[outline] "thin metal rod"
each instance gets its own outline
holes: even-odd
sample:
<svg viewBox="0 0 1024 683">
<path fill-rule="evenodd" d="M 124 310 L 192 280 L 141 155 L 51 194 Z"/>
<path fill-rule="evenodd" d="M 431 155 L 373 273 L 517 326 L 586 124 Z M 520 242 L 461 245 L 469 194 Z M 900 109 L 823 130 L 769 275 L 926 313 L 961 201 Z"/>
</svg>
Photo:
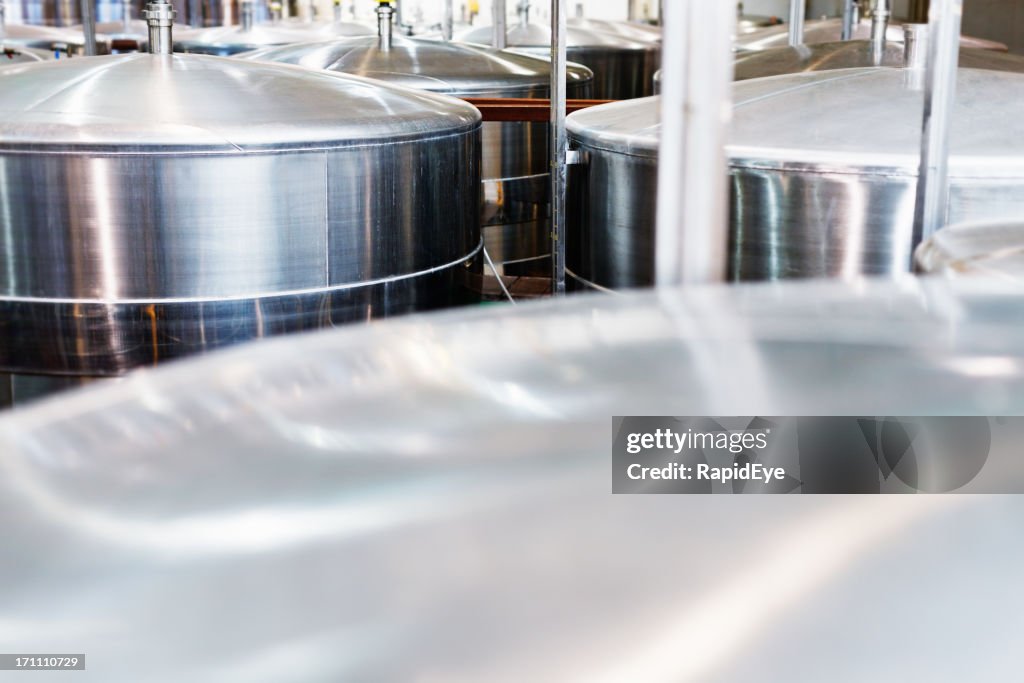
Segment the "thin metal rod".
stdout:
<svg viewBox="0 0 1024 683">
<path fill-rule="evenodd" d="M 254 5 L 252 0 L 242 0 L 240 5 L 241 21 L 241 31 L 249 31 L 252 29 L 254 21 Z"/>
<path fill-rule="evenodd" d="M 501 272 L 497 269 L 485 246 L 482 251 L 485 261 L 494 275 L 502 292 L 506 297 L 510 304 L 517 305 L 517 302 L 505 284 Z"/>
<path fill-rule="evenodd" d="M 923 72 L 927 69 L 929 44 L 929 26 L 925 24 L 905 23 L 904 27 L 904 68 Z"/>
<path fill-rule="evenodd" d="M 5 38 L 6 34 L 6 8 L 4 0 L 0 0 L 0 43 L 2 43 Z"/>
<path fill-rule="evenodd" d="M 841 38 L 844 42 L 852 39 L 854 34 L 854 26 L 855 0 L 844 0 L 842 33 Z"/>
<path fill-rule="evenodd" d="M 444 19 L 442 25 L 442 36 L 444 41 L 451 41 L 453 37 L 454 27 L 454 5 L 453 0 L 445 0 L 444 5 Z"/>
<path fill-rule="evenodd" d="M 925 80 L 924 108 L 922 126 L 922 145 L 915 211 L 914 231 L 911 255 L 918 244 L 929 238 L 947 222 L 949 195 L 949 156 L 951 121 L 956 100 L 960 34 L 962 20 L 963 0 L 932 0 L 929 15 L 929 54 Z"/>
<path fill-rule="evenodd" d="M 503 50 L 507 48 L 507 12 L 505 0 L 494 0 L 492 8 L 493 12 L 493 25 L 492 46 L 494 49 Z"/>
<path fill-rule="evenodd" d="M 804 44 L 804 32 L 806 12 L 806 0 L 790 0 L 790 10 L 789 43 L 790 46 L 798 46 Z"/>
<path fill-rule="evenodd" d="M 664 4 L 662 62 L 661 131 L 657 204 L 656 249 L 656 282 L 660 287 L 723 281 L 726 277 L 729 235 L 728 228 L 728 176 L 725 152 L 725 144 L 731 109 L 731 92 L 733 72 L 732 35 L 736 22 L 735 8 L 731 3 L 702 0 L 675 0 Z"/>
<path fill-rule="evenodd" d="M 96 27 L 94 0 L 81 0 L 81 6 L 82 20 L 85 40 L 84 49 L 86 56 L 95 56 L 97 52 Z"/>
<path fill-rule="evenodd" d="M 189 0 L 188 5 L 188 11 L 189 17 L 188 22 L 190 27 L 201 27 L 203 24 L 202 9 L 200 0 Z"/>
<path fill-rule="evenodd" d="M 552 290 L 555 296 L 564 296 L 566 289 L 566 249 L 567 157 L 568 139 L 566 127 L 567 87 L 567 23 L 568 15 L 567 0 L 552 0 L 551 31 L 552 36 L 551 57 L 551 184 Z"/>
<path fill-rule="evenodd" d="M 876 4 L 872 17 L 871 42 L 874 59 L 876 65 L 880 64 L 885 50 L 889 22 L 891 14 L 889 0 L 876 0 Z"/>
</svg>

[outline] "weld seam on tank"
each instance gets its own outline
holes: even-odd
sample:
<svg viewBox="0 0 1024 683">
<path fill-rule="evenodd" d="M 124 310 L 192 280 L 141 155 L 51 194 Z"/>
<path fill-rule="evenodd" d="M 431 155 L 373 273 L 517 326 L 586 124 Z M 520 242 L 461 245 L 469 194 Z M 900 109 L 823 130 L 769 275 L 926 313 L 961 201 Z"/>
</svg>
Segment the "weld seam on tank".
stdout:
<svg viewBox="0 0 1024 683">
<path fill-rule="evenodd" d="M 202 297 L 157 298 L 139 299 L 131 298 L 105 299 L 76 297 L 70 298 L 26 297 L 22 296 L 0 295 L 0 303 L 40 303 L 114 305 L 141 305 L 171 303 L 206 303 L 248 301 L 271 298 L 320 294 L 357 289 L 421 277 L 456 267 L 476 257 L 484 247 L 482 237 L 476 247 L 468 254 L 444 264 L 414 272 L 355 282 L 311 288 L 268 292 L 264 293 Z"/>
</svg>

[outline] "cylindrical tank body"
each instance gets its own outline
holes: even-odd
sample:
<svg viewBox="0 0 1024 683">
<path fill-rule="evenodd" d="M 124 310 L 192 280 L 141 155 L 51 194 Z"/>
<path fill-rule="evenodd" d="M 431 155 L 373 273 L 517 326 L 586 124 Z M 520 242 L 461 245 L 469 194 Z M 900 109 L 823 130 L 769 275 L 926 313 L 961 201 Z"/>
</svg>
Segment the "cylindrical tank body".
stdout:
<svg viewBox="0 0 1024 683">
<path fill-rule="evenodd" d="M 1024 288 L 1024 225 L 1018 220 L 975 223 L 967 223 L 946 227 L 920 245 L 915 254 L 915 260 L 918 271 L 929 274 L 940 274 L 953 277 L 965 276 L 990 278 L 1003 283 L 1014 283 Z"/>
<path fill-rule="evenodd" d="M 738 82 L 734 89 L 734 113 L 728 152 L 732 180 L 730 276 L 739 280 L 896 274 L 910 269 L 923 100 L 918 73 L 904 69 L 872 68 L 792 75 Z M 570 142 L 584 153 L 585 163 L 570 169 L 570 221 L 567 245 L 569 270 L 581 281 L 612 289 L 653 284 L 655 206 L 660 122 L 659 100 L 652 98 L 592 108 L 569 116 Z M 1024 207 L 1024 105 L 1013 94 L 1024 88 L 1024 74 L 961 68 L 952 134 L 950 219 L 954 221 L 994 219 L 1022 214 Z"/>
<path fill-rule="evenodd" d="M 10 67 L 0 70 L 0 291 L 0 372 L 18 375 L 116 376 L 130 369 L 264 336 L 453 305 L 474 300 L 470 280 L 478 272 L 480 115 L 473 107 L 453 99 L 342 75 L 204 56 L 134 54 Z"/>
<path fill-rule="evenodd" d="M 589 67 L 594 73 L 593 97 L 597 99 L 629 99 L 651 95 L 653 91 L 653 76 L 660 64 L 660 44 L 651 41 L 639 42 L 604 32 L 570 27 L 567 32 L 568 39 L 567 50 L 568 60 Z M 550 57 L 551 27 L 532 24 L 519 24 L 510 28 L 507 34 L 507 46 L 511 48 L 544 57 Z M 488 26 L 460 34 L 458 39 L 463 42 L 485 45 L 492 44 L 492 29 Z"/>
<path fill-rule="evenodd" d="M 760 50 L 788 46 L 789 40 L 789 27 L 785 25 L 764 28 L 736 36 L 735 46 L 738 51 Z M 839 42 L 842 38 L 842 19 L 808 20 L 805 25 L 804 43 L 808 45 L 823 43 Z M 966 36 L 961 36 L 961 46 L 1005 52 L 1009 49 L 1004 43 Z M 902 44 L 905 37 L 902 23 L 890 20 L 887 32 L 887 41 Z M 853 39 L 870 39 L 872 22 L 870 18 L 865 18 L 859 23 L 854 32 Z"/>
<path fill-rule="evenodd" d="M 292 64 L 368 77 L 418 89 L 460 97 L 499 98 L 548 98 L 550 90 L 550 62 L 533 56 L 463 44 L 393 36 L 390 49 L 381 49 L 378 36 L 285 46 L 248 53 L 243 58 Z M 550 275 L 548 123 L 488 122 L 483 125 L 483 185 L 485 201 L 483 217 L 485 245 L 493 261 L 509 274 Z M 587 68 L 570 63 L 568 70 L 568 97 L 588 98 L 594 76 Z"/>
</svg>

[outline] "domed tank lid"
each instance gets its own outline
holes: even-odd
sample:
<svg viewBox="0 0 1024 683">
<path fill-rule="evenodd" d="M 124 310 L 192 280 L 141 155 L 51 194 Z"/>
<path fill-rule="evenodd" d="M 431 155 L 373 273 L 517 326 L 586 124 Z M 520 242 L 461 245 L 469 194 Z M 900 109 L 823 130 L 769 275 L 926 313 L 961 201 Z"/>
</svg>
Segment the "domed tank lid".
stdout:
<svg viewBox="0 0 1024 683">
<path fill-rule="evenodd" d="M 960 274 L 989 276 L 1005 281 L 1024 281 L 1024 224 L 1017 222 L 990 222 L 950 226 L 941 230 L 920 246 L 916 254 L 916 260 L 920 269 L 927 273 L 954 275 Z"/>
<path fill-rule="evenodd" d="M 0 150 L 49 152 L 86 150 L 119 153 L 153 153 L 187 151 L 234 153 L 264 150 L 331 148 L 414 139 L 475 129 L 480 123 L 479 111 L 469 105 L 447 97 L 340 74 L 201 55 L 154 55 L 137 53 L 0 68 Z"/>
<path fill-rule="evenodd" d="M 79 30 L 64 28 L 19 24 L 7 24 L 5 28 L 5 42 L 9 44 L 16 44 L 43 49 L 51 49 L 63 46 L 80 47 L 84 45 L 85 41 L 83 33 Z M 109 38 L 97 31 L 96 42 L 104 45 L 109 43 Z"/>
<path fill-rule="evenodd" d="M 310 68 L 348 73 L 433 92 L 463 95 L 479 95 L 532 88 L 548 88 L 550 84 L 550 61 L 532 56 L 465 44 L 411 38 L 392 36 L 390 49 L 382 49 L 378 37 L 352 38 L 284 46 L 247 53 L 239 58 L 300 65 Z M 568 84 L 588 82 L 594 78 L 592 72 L 584 66 L 569 64 Z"/>
<path fill-rule="evenodd" d="M 905 64 L 904 43 L 887 42 L 880 64 L 876 64 L 871 42 L 866 40 L 851 40 L 838 42 L 775 48 L 738 54 L 735 61 L 735 81 L 803 72 L 823 71 L 876 66 L 901 67 Z M 962 48 L 960 52 L 960 67 L 1024 73 L 1024 57 L 974 48 Z"/>
<path fill-rule="evenodd" d="M 567 30 L 567 47 L 572 48 L 583 48 L 587 47 L 650 51 L 659 49 L 658 45 L 649 41 L 643 42 L 632 40 L 606 32 L 569 26 Z M 534 24 L 519 24 L 509 28 L 507 35 L 507 43 L 508 47 L 529 48 L 549 48 L 551 44 L 551 27 Z M 493 30 L 489 25 L 464 32 L 457 36 L 457 41 L 491 46 Z"/>
<path fill-rule="evenodd" d="M 594 31 L 598 31 L 619 36 L 631 41 L 660 43 L 662 39 L 662 33 L 660 28 L 653 26 L 630 22 L 583 18 L 578 17 L 567 19 L 568 27 Z"/>
<path fill-rule="evenodd" d="M 250 27 L 238 26 L 224 26 L 175 32 L 175 50 L 185 52 L 207 52 L 217 50 L 242 51 L 249 49 L 258 49 L 263 47 L 303 42 L 310 40 L 310 33 L 297 27 L 287 27 L 276 24 L 255 24 Z"/>
<path fill-rule="evenodd" d="M 732 165 L 767 169 L 834 170 L 918 175 L 923 97 L 910 71 L 903 69 L 867 68 L 788 75 L 740 82 L 733 85 L 734 108 L 728 150 Z M 1024 74 L 961 68 L 958 80 L 958 97 L 952 124 L 950 174 L 962 177 L 1024 176 L 1024 103 L 1013 95 L 1024 89 Z M 567 119 L 571 136 L 593 147 L 648 157 L 657 156 L 660 130 L 660 98 L 648 98 L 599 106 L 575 113 Z"/>
<path fill-rule="evenodd" d="M 768 27 L 747 33 L 737 37 L 735 43 L 737 50 L 759 50 L 789 46 L 789 29 L 788 24 Z M 842 19 L 809 20 L 805 26 L 804 43 L 808 45 L 812 44 L 838 42 L 842 40 Z M 967 36 L 961 36 L 961 46 L 1006 52 L 1008 48 L 1005 44 Z M 890 21 L 887 31 L 887 41 L 902 43 L 904 39 L 904 32 L 901 22 Z M 864 18 L 858 25 L 853 35 L 853 39 L 869 39 L 871 32 L 871 19 Z"/>
</svg>

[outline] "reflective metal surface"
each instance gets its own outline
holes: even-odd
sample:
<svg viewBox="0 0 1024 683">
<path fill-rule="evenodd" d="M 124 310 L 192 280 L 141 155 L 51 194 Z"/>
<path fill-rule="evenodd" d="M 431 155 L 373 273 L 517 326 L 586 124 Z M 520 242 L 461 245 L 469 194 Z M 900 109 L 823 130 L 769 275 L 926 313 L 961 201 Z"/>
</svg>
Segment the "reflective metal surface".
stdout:
<svg viewBox="0 0 1024 683">
<path fill-rule="evenodd" d="M 15 44 L 9 44 L 0 39 L 0 67 L 12 64 L 20 63 L 46 61 L 54 59 L 54 55 L 47 51 L 23 46 Z"/>
<path fill-rule="evenodd" d="M 764 28 L 737 36 L 736 47 L 739 51 L 787 47 L 789 41 L 788 26 L 783 25 Z M 810 20 L 805 23 L 804 43 L 810 45 L 814 44 L 840 42 L 842 38 L 842 18 L 836 19 Z M 961 47 L 966 47 L 1006 52 L 1008 48 L 1005 44 L 968 36 L 961 36 Z M 886 35 L 887 42 L 902 44 L 904 40 L 904 32 L 902 22 L 890 21 Z M 853 35 L 853 39 L 868 40 L 871 34 L 871 18 L 864 18 L 857 26 Z"/>
<path fill-rule="evenodd" d="M 45 50 L 69 56 L 75 56 L 84 55 L 84 35 L 80 30 L 21 24 L 7 24 L 5 28 L 5 44 L 22 46 Z M 108 36 L 96 34 L 98 54 L 110 54 L 110 40 Z"/>
<path fill-rule="evenodd" d="M 660 64 L 660 45 L 648 41 L 638 42 L 605 32 L 568 27 L 568 60 L 589 67 L 595 74 L 593 97 L 597 99 L 628 99 L 650 95 L 653 91 L 653 76 Z M 551 27 L 532 24 L 519 24 L 509 29 L 507 35 L 507 47 L 544 57 L 550 56 Z M 492 40 L 492 28 L 486 25 L 457 35 L 458 41 L 489 46 Z"/>
<path fill-rule="evenodd" d="M 843 42 L 774 48 L 752 52 L 742 52 L 737 55 L 735 63 L 735 81 L 802 72 L 822 71 L 877 66 L 902 68 L 905 60 L 903 43 L 888 43 L 877 64 L 870 41 L 864 40 L 852 40 Z M 995 51 L 972 48 L 960 48 L 960 65 L 965 68 L 986 69 L 1024 73 L 1024 57 Z"/>
<path fill-rule="evenodd" d="M 790 75 L 737 83 L 729 152 L 732 178 L 731 276 L 738 280 L 802 277 L 850 277 L 862 274 L 890 275 L 910 269 L 922 102 L 919 74 L 901 69 L 876 68 Z M 658 98 L 595 107 L 570 116 L 570 140 L 585 154 L 586 164 L 571 169 L 569 266 L 579 280 L 608 288 L 650 285 L 653 281 L 653 220 L 660 118 Z M 961 68 L 952 137 L 950 221 L 956 222 L 1018 217 L 1024 210 L 1024 105 L 1014 94 L 1024 87 L 1024 75 Z"/>
<path fill-rule="evenodd" d="M 955 277 L 959 276 L 984 277 L 1003 283 L 1024 285 L 1024 226 L 1017 220 L 979 223 L 966 223 L 947 227 L 939 231 L 919 247 L 915 254 L 916 265 L 921 272 Z"/>
<path fill-rule="evenodd" d="M 377 36 L 292 45 L 247 53 L 241 58 L 292 64 L 367 77 L 417 89 L 463 97 L 514 98 L 548 98 L 550 87 L 550 62 L 536 57 L 464 44 L 409 38 L 395 35 L 389 50 L 381 50 Z M 545 273 L 549 272 L 548 187 L 548 128 L 546 123 L 508 123 L 490 122 L 483 125 L 484 238 L 491 257 L 497 264 L 509 264 L 507 269 L 523 275 L 529 261 Z M 590 98 L 593 74 L 583 66 L 570 65 L 568 76 L 570 98 Z"/>
<path fill-rule="evenodd" d="M 464 281 L 479 249 L 480 115 L 474 108 L 453 99 L 348 76 L 204 56 L 135 54 L 6 68 L 0 71 L 0 266 L 0 372 L 114 376 L 130 368 L 258 337 L 451 304 L 468 298 Z"/>
<path fill-rule="evenodd" d="M 175 32 L 174 48 L 175 52 L 228 56 L 259 49 L 264 47 L 306 42 L 310 40 L 310 33 L 296 25 L 261 23 L 247 29 L 240 26 L 220 26 L 209 28 Z"/>
<path fill-rule="evenodd" d="M 642 42 L 660 42 L 662 33 L 660 27 L 653 26 L 641 23 L 606 20 L 587 18 L 575 18 L 569 17 L 567 21 L 567 26 L 592 31 L 598 31 L 616 35 L 631 41 Z"/>
<path fill-rule="evenodd" d="M 0 417 L 0 530 L 9 542 L 0 551 L 2 651 L 78 648 L 89 660 L 73 679 L 91 683 L 155 683 L 277 683 L 283 681 L 817 681 L 920 681 L 955 683 L 1015 679 L 1024 600 L 1016 586 L 1024 551 L 1017 539 L 1024 506 L 1021 496 L 610 496 L 611 415 L 1018 415 L 1024 413 L 1024 298 L 987 286 L 976 292 L 935 282 L 719 288 L 601 297 L 413 319 L 273 341 L 131 377 Z M 913 648 L 893 635 L 912 632 Z"/>
</svg>

